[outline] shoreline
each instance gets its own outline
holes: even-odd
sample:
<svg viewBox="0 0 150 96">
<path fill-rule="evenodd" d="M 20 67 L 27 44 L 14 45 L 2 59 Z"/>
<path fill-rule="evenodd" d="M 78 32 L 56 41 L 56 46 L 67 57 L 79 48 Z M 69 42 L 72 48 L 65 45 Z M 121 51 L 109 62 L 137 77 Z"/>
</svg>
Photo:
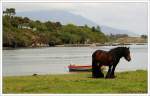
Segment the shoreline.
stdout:
<svg viewBox="0 0 150 96">
<path fill-rule="evenodd" d="M 62 45 L 48 46 L 43 46 L 29 47 L 15 47 L 17 48 L 9 47 L 2 47 L 2 50 L 9 50 L 22 49 L 31 49 L 44 48 L 58 47 L 93 47 L 106 46 L 119 46 L 132 45 L 142 45 L 140 46 L 144 45 L 148 45 L 148 43 L 127 43 L 123 44 L 117 43 L 113 43 L 109 44 L 66 44 Z"/>
<path fill-rule="evenodd" d="M 38 76 L 53 75 L 56 75 L 54 76 L 61 75 L 65 75 L 78 74 L 86 74 L 84 73 L 92 74 L 92 72 L 67 72 L 65 73 L 57 73 L 53 74 L 49 73 L 50 74 L 45 74 L 34 73 L 29 75 L 10 75 L 4 76 L 2 75 L 3 78 L 8 77 L 23 77 L 30 76 L 34 76 L 34 74 L 36 74 Z M 124 71 L 116 71 L 114 72 L 118 74 L 119 73 L 130 72 L 143 71 L 147 71 L 147 69 L 138 69 L 136 70 L 132 70 L 126 71 L 128 70 Z M 105 74 L 107 71 L 104 71 Z"/>
</svg>

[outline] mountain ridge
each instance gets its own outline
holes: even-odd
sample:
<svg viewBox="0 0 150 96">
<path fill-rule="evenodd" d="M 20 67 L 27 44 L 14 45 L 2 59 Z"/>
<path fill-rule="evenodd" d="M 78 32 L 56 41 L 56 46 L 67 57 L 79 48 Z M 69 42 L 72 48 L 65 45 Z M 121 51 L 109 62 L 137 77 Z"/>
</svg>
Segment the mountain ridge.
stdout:
<svg viewBox="0 0 150 96">
<path fill-rule="evenodd" d="M 84 26 L 85 24 L 89 26 L 96 26 L 100 25 L 80 15 L 73 14 L 72 12 L 61 10 L 51 10 L 49 11 L 33 11 L 19 12 L 18 11 L 16 15 L 19 16 L 27 17 L 34 20 L 47 21 L 51 21 L 56 22 L 58 21 L 65 25 L 70 23 L 81 26 Z M 113 35 L 118 34 L 128 34 L 130 36 L 137 36 L 139 35 L 135 33 L 128 30 L 115 28 L 104 25 L 99 26 L 101 27 L 102 32 L 106 35 L 115 34 Z"/>
</svg>

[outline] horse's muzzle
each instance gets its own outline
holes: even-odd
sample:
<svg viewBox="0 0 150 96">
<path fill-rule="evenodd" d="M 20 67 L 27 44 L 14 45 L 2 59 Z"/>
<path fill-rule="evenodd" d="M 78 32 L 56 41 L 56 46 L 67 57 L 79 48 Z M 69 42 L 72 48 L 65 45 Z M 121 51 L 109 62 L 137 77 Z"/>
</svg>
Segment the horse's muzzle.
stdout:
<svg viewBox="0 0 150 96">
<path fill-rule="evenodd" d="M 127 58 L 128 63 L 130 60 L 131 62 L 131 58 Z"/>
</svg>

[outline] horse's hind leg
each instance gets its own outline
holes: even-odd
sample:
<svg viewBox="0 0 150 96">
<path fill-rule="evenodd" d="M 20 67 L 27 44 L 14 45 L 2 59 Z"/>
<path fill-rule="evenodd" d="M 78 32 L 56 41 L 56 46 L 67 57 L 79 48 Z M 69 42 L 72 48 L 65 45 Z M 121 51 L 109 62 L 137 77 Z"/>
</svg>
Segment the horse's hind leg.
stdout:
<svg viewBox="0 0 150 96">
<path fill-rule="evenodd" d="M 110 78 L 112 66 L 110 65 L 107 73 L 105 78 Z"/>
<path fill-rule="evenodd" d="M 98 70 L 97 67 L 98 69 L 97 62 L 95 60 L 92 60 L 92 77 L 94 78 L 98 78 Z"/>
<path fill-rule="evenodd" d="M 104 78 L 104 74 L 102 73 L 101 66 L 103 65 L 99 64 L 98 69 L 99 70 L 98 77 L 100 78 Z"/>
<path fill-rule="evenodd" d="M 95 78 L 100 78 L 104 77 L 103 73 L 101 71 L 97 61 L 93 60 L 92 61 L 92 77 Z"/>
</svg>

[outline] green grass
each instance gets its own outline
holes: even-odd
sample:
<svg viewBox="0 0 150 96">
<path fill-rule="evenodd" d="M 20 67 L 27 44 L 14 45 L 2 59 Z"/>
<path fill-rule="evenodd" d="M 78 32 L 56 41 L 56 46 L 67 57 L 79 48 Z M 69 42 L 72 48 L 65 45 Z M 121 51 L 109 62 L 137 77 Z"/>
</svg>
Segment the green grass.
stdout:
<svg viewBox="0 0 150 96">
<path fill-rule="evenodd" d="M 91 78 L 91 73 L 83 73 L 73 74 L 53 75 L 48 75 L 28 76 L 13 76 L 3 77 L 3 93 L 147 93 L 147 71 L 142 70 L 139 70 L 135 71 L 125 72 L 117 73 L 116 76 L 118 76 L 114 79 L 97 79 Z"/>
</svg>

